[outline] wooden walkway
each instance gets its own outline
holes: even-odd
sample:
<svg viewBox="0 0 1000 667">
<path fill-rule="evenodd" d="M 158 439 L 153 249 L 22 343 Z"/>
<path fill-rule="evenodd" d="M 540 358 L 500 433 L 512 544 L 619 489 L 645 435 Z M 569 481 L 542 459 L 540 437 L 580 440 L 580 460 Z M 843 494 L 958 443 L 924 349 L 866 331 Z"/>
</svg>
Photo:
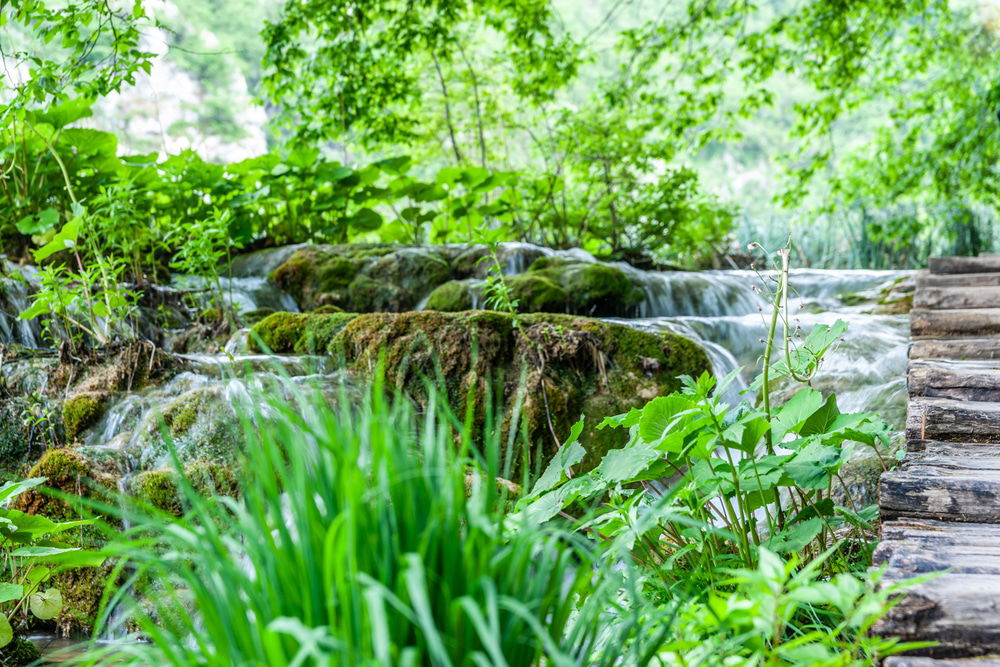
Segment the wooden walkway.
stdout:
<svg viewBox="0 0 1000 667">
<path fill-rule="evenodd" d="M 921 651 L 922 657 L 896 656 L 885 661 L 890 666 L 1000 665 L 1000 657 L 961 660 L 973 656 L 1000 656 L 1000 255 L 986 255 L 974 258 L 931 258 L 928 271 L 918 275 L 912 313 L 908 379 L 909 401 L 906 434 L 909 453 L 902 467 L 881 476 L 882 540 L 875 553 L 876 565 L 887 564 L 890 581 L 947 569 L 948 573 L 912 588 L 903 601 L 875 629 L 877 633 L 898 636 L 907 641 L 937 641 L 939 646 Z"/>
</svg>

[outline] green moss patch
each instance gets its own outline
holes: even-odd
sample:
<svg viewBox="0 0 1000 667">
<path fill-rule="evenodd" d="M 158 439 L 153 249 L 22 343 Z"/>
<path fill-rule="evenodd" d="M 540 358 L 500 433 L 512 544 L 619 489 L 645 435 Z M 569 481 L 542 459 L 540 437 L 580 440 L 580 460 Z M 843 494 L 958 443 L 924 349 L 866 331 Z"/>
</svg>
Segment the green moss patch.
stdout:
<svg viewBox="0 0 1000 667">
<path fill-rule="evenodd" d="M 311 246 L 298 250 L 269 275 L 272 281 L 293 296 L 304 311 L 327 305 L 353 312 L 397 311 L 411 309 L 434 288 L 448 281 L 452 275 L 451 258 L 456 252 L 443 246 L 418 247 L 391 245 L 351 245 Z"/>
<path fill-rule="evenodd" d="M 471 396 L 477 421 L 485 420 L 487 395 L 493 391 L 503 415 L 511 414 L 522 377 L 527 397 L 523 413 L 531 440 L 540 446 L 545 460 L 558 446 L 580 414 L 588 418 L 582 441 L 592 452 L 590 460 L 595 463 L 606 450 L 621 445 L 622 434 L 594 429 L 605 416 L 620 413 L 680 387 L 678 375 L 698 375 L 711 369 L 705 350 L 686 338 L 668 333 L 653 333 L 595 319 L 561 314 L 531 314 L 514 316 L 492 311 L 423 312 L 357 314 L 337 324 L 339 330 L 320 341 L 309 330 L 333 330 L 323 315 L 299 314 L 269 323 L 269 317 L 254 328 L 276 352 L 300 352 L 302 340 L 311 339 L 315 349 L 343 359 L 350 369 L 368 378 L 383 364 L 388 385 L 400 389 L 419 403 L 426 400 L 427 381 L 442 383 L 454 408 L 461 414 Z"/>
<path fill-rule="evenodd" d="M 445 312 L 458 312 L 471 309 L 473 305 L 473 299 L 468 285 L 461 281 L 449 281 L 435 289 L 430 295 L 425 306 L 427 310 L 433 310 Z"/>
<path fill-rule="evenodd" d="M 98 422 L 104 413 L 109 395 L 102 392 L 82 392 L 69 397 L 64 402 L 62 407 L 63 421 L 66 437 L 69 442 L 76 442 L 85 430 Z"/>
</svg>

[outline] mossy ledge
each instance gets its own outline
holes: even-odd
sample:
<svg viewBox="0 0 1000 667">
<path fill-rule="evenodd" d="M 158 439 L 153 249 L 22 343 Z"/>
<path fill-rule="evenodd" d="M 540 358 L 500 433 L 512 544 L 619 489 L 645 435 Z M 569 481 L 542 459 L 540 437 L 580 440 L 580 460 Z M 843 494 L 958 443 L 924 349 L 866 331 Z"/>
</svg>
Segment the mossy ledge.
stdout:
<svg viewBox="0 0 1000 667">
<path fill-rule="evenodd" d="M 300 247 L 270 274 L 271 281 L 294 297 L 302 311 L 313 311 L 319 308 L 337 308 L 349 313 L 400 312 L 414 309 L 427 296 L 427 309 L 456 312 L 472 308 L 476 281 L 483 279 L 486 265 L 479 262 L 487 251 L 481 246 L 447 246 L 441 245 L 407 246 L 387 244 L 357 245 L 318 245 Z M 540 256 L 523 272 L 506 278 L 522 313 L 542 312 L 569 313 L 599 317 L 635 316 L 646 295 L 636 278 L 621 266 L 575 258 Z"/>
<path fill-rule="evenodd" d="M 476 419 L 481 423 L 486 413 L 485 402 L 493 379 L 494 395 L 503 400 L 503 415 L 511 413 L 522 376 L 526 393 L 523 415 L 532 442 L 542 447 L 541 463 L 548 459 L 580 414 L 587 419 L 582 441 L 590 452 L 587 463 L 595 463 L 607 450 L 621 445 L 624 434 L 594 428 L 604 417 L 636 407 L 655 397 L 679 389 L 681 375 L 698 375 L 711 369 L 706 352 L 694 342 L 674 334 L 643 331 L 620 324 L 585 317 L 559 314 L 529 314 L 517 316 L 491 311 L 423 312 L 324 315 L 277 313 L 258 323 L 253 329 L 267 347 L 278 353 L 324 353 L 341 359 L 350 370 L 369 378 L 383 362 L 388 385 L 402 390 L 419 403 L 426 399 L 427 379 L 440 378 L 452 404 L 460 413 L 469 395 L 474 396 Z"/>
<path fill-rule="evenodd" d="M 108 396 L 105 392 L 82 392 L 69 397 L 64 402 L 62 408 L 63 421 L 66 436 L 69 442 L 77 442 L 85 430 L 99 421 L 105 410 Z"/>
</svg>

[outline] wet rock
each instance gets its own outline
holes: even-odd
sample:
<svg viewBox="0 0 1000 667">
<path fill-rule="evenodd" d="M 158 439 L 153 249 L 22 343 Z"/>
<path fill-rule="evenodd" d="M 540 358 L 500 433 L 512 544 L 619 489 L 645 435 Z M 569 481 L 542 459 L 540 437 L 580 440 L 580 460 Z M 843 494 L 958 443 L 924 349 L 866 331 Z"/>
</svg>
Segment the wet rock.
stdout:
<svg viewBox="0 0 1000 667">
<path fill-rule="evenodd" d="M 434 290 L 430 295 L 425 305 L 425 309 L 446 312 L 458 312 L 473 309 L 475 300 L 472 291 L 472 287 L 465 281 L 454 280 L 445 283 Z"/>
<path fill-rule="evenodd" d="M 325 305 L 338 307 L 347 312 L 400 312 L 414 309 L 426 298 L 426 309 L 456 312 L 476 307 L 481 298 L 481 282 L 488 274 L 492 262 L 485 247 L 438 246 L 346 245 L 346 246 L 301 246 L 270 274 L 271 280 L 294 297 L 302 311 L 309 311 Z M 523 244 L 506 244 L 497 250 L 497 256 L 521 312 L 560 312 L 602 317 L 635 315 L 646 294 L 637 280 L 619 266 L 597 262 L 587 255 L 560 254 Z"/>
<path fill-rule="evenodd" d="M 66 437 L 69 442 L 77 441 L 84 430 L 96 424 L 102 415 L 107 404 L 108 392 L 89 391 L 75 394 L 64 401 L 62 408 L 63 423 Z"/>
<path fill-rule="evenodd" d="M 30 641 L 24 637 L 16 636 L 12 641 L 0 650 L 0 664 L 9 667 L 21 667 L 34 664 L 41 658 L 41 654 L 38 648 Z"/>
<path fill-rule="evenodd" d="M 185 508 L 182 495 L 178 488 L 180 474 L 174 469 L 161 469 L 141 472 L 130 480 L 129 491 L 136 498 L 160 510 L 180 516 Z M 196 461 L 184 466 L 184 477 L 194 490 L 206 496 L 215 495 L 238 497 L 239 492 L 235 475 L 231 466 L 213 461 Z"/>
<path fill-rule="evenodd" d="M 412 309 L 432 290 L 452 276 L 451 260 L 457 251 L 447 246 L 414 247 L 410 246 L 353 244 L 334 246 L 309 246 L 298 249 L 269 275 L 271 280 L 294 297 L 302 310 L 311 310 L 323 305 L 331 305 L 354 312 L 393 311 Z"/>
<path fill-rule="evenodd" d="M 498 402 L 496 414 L 511 415 L 522 380 L 526 394 L 523 414 L 532 443 L 542 446 L 543 460 L 553 453 L 581 414 L 588 418 L 582 440 L 591 452 L 588 464 L 596 463 L 606 450 L 623 445 L 624 434 L 594 428 L 604 417 L 643 405 L 646 401 L 679 388 L 678 375 L 697 375 L 711 369 L 705 350 L 689 340 L 673 334 L 642 331 L 623 325 L 589 318 L 556 314 L 529 314 L 518 316 L 488 311 L 452 313 L 425 311 L 355 315 L 274 314 L 254 327 L 262 342 L 275 352 L 323 352 L 344 361 L 356 374 L 369 379 L 380 364 L 384 364 L 388 386 L 399 388 L 419 403 L 427 399 L 427 382 L 439 379 L 451 403 L 461 413 L 470 395 L 474 402 L 477 423 L 482 424 L 489 409 L 486 403 L 492 390 Z"/>
</svg>

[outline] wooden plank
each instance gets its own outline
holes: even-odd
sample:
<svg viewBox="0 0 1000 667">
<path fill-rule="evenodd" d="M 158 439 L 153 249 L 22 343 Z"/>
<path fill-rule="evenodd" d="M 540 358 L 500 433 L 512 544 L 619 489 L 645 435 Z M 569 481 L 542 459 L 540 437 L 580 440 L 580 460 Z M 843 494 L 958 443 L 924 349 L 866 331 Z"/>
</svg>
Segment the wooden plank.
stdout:
<svg viewBox="0 0 1000 667">
<path fill-rule="evenodd" d="M 1000 401 L 1000 364 L 989 361 L 973 361 L 969 362 L 953 361 L 913 361 L 909 367 L 907 384 L 910 396 L 939 397 L 977 401 Z"/>
<path fill-rule="evenodd" d="M 1000 273 L 931 274 L 925 271 L 917 272 L 915 283 L 918 289 L 922 287 L 965 287 L 988 286 L 1000 286 Z"/>
<path fill-rule="evenodd" d="M 985 457 L 924 455 L 882 475 L 879 487 L 879 503 L 884 518 L 907 517 L 978 523 L 1000 523 L 1000 457 L 993 456 Z"/>
<path fill-rule="evenodd" d="M 910 520 L 885 522 L 890 526 L 882 531 L 882 539 L 873 554 L 873 565 L 883 566 L 912 575 L 940 572 L 947 570 L 958 573 L 1000 575 L 1000 526 L 985 524 L 959 524 L 947 522 Z"/>
<path fill-rule="evenodd" d="M 882 663 L 883 667 L 1000 667 L 1000 657 L 992 656 L 965 658 L 939 659 L 920 656 L 899 655 L 886 658 Z"/>
<path fill-rule="evenodd" d="M 1000 272 L 1000 255 L 992 254 L 985 254 L 975 257 L 931 257 L 928 261 L 929 273 L 934 274 L 959 274 Z"/>
<path fill-rule="evenodd" d="M 1000 403 L 988 402 L 979 403 L 947 398 L 927 398 L 915 397 L 909 401 L 906 428 L 906 440 L 934 440 L 977 443 L 1000 443 Z"/>
<path fill-rule="evenodd" d="M 1000 359 L 1000 338 L 990 338 L 950 339 L 941 340 L 931 339 L 912 341 L 909 350 L 909 359 L 937 359 L 980 360 Z"/>
<path fill-rule="evenodd" d="M 994 308 L 1000 307 L 1000 286 L 962 286 L 960 287 L 922 287 L 917 289 L 914 296 L 913 307 L 920 309 L 936 309 L 940 310 Z"/>
<path fill-rule="evenodd" d="M 1000 335 L 1000 308 L 936 310 L 918 309 L 911 310 L 911 338 L 967 338 Z"/>
<path fill-rule="evenodd" d="M 920 542 L 945 546 L 983 546 L 1000 545 L 1000 525 L 990 524 L 945 522 L 929 519 L 908 518 L 881 522 L 881 536 L 883 541 Z"/>
<path fill-rule="evenodd" d="M 894 607 L 874 626 L 873 631 L 877 635 L 898 637 L 904 641 L 938 641 L 940 646 L 921 650 L 928 656 L 941 658 L 987 655 L 1000 653 L 1000 614 L 996 613 L 1000 605 L 1000 575 L 986 575 L 968 576 L 963 574 L 947 573 L 909 588 L 900 603 Z M 909 578 L 906 572 L 888 570 L 887 581 Z"/>
<path fill-rule="evenodd" d="M 1000 457 L 1000 445 L 984 443 L 958 442 L 947 442 L 932 440 L 908 440 L 907 445 L 908 457 L 918 458 L 923 455 L 958 456 L 981 456 L 990 457 L 995 456 Z"/>
</svg>

